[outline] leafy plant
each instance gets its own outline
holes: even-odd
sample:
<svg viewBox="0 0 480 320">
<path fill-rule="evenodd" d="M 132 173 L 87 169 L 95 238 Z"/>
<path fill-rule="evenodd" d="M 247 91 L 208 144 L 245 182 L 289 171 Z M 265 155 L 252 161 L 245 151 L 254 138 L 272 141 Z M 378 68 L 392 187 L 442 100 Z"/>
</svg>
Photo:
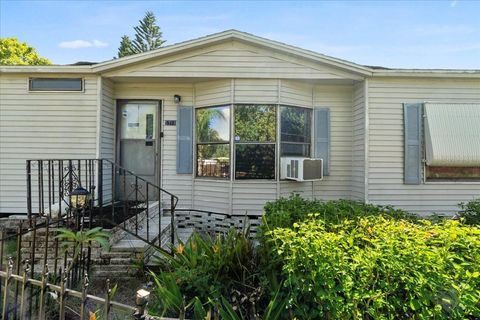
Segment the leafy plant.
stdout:
<svg viewBox="0 0 480 320">
<path fill-rule="evenodd" d="M 60 240 L 60 246 L 65 250 L 72 250 L 72 259 L 66 272 L 67 274 L 72 270 L 73 266 L 82 252 L 83 249 L 90 247 L 94 244 L 97 243 L 103 248 L 107 250 L 109 249 L 110 245 L 108 240 L 110 236 L 110 234 L 106 232 L 100 227 L 98 227 L 88 230 L 81 230 L 76 232 L 65 228 L 60 228 L 56 229 L 57 234 L 56 238 Z"/>
<path fill-rule="evenodd" d="M 462 211 L 459 212 L 459 217 L 463 219 L 464 223 L 471 225 L 480 225 L 480 198 L 478 198 L 466 203 L 463 202 L 458 205 L 461 207 Z"/>
<path fill-rule="evenodd" d="M 328 225 L 316 214 L 311 214 L 302 222 L 294 223 L 291 228 L 278 228 L 267 233 L 272 245 L 270 255 L 281 258 L 285 290 L 289 295 L 289 308 L 294 316 L 303 319 L 391 319 L 404 318 L 427 319 L 435 318 L 450 319 L 478 318 L 480 314 L 480 229 L 466 226 L 456 221 L 445 221 L 435 224 L 428 221 L 418 221 L 414 223 L 404 220 L 389 219 L 382 216 L 369 216 L 354 220 L 345 220 L 341 223 Z"/>
<path fill-rule="evenodd" d="M 152 274 L 156 287 L 155 294 L 150 304 L 150 311 L 165 316 L 176 316 L 180 315 L 189 317 L 202 314 L 221 317 L 221 312 L 229 312 L 230 307 L 237 314 L 244 319 L 252 319 L 263 309 L 269 310 L 269 318 L 276 314 L 280 299 L 280 295 L 275 295 L 272 303 L 270 299 L 270 289 L 269 282 L 260 267 L 260 262 L 252 241 L 248 238 L 249 230 L 239 231 L 232 229 L 226 234 L 213 237 L 194 232 L 187 243 L 181 243 L 175 248 L 173 257 L 163 251 L 161 262 L 164 271 L 158 274 Z"/>
</svg>

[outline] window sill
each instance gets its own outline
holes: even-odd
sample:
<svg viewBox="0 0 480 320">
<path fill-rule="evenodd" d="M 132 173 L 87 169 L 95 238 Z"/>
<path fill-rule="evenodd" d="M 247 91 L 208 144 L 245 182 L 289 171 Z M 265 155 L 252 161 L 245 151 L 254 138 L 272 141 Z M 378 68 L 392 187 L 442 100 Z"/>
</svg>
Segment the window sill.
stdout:
<svg viewBox="0 0 480 320">
<path fill-rule="evenodd" d="M 478 181 L 425 181 L 424 184 L 427 185 L 480 185 L 480 181 L 476 180 Z"/>
<path fill-rule="evenodd" d="M 206 181 L 223 182 L 229 182 L 232 181 L 228 178 L 224 178 L 206 177 L 196 177 L 195 176 L 194 181 Z"/>
</svg>

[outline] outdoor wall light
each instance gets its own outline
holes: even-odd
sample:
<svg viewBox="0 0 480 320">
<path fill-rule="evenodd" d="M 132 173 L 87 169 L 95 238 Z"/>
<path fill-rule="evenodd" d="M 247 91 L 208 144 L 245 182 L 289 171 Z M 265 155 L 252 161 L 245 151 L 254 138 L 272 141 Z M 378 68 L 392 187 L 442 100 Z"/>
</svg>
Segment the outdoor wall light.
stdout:
<svg viewBox="0 0 480 320">
<path fill-rule="evenodd" d="M 91 195 L 89 191 L 80 186 L 79 186 L 73 190 L 70 194 L 70 206 L 74 208 L 79 209 L 85 208 L 88 204 Z"/>
<path fill-rule="evenodd" d="M 174 101 L 177 105 L 178 104 L 181 102 L 181 96 L 177 94 L 175 94 L 174 97 Z"/>
</svg>

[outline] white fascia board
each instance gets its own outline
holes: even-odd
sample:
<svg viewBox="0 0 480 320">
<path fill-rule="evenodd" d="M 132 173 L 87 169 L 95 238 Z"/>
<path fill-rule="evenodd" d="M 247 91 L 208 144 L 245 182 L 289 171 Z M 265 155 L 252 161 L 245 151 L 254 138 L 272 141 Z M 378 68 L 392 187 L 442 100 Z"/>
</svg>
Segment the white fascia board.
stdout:
<svg viewBox="0 0 480 320">
<path fill-rule="evenodd" d="M 49 74 L 53 74 L 59 73 L 72 74 L 72 73 L 79 74 L 84 74 L 93 73 L 92 66 L 53 66 L 50 65 L 46 66 L 0 66 L 0 73 L 11 73 L 44 74 L 42 73 Z"/>
<path fill-rule="evenodd" d="M 444 77 L 453 78 L 480 78 L 480 70 L 466 70 L 454 69 L 450 70 L 442 69 L 394 69 L 390 70 L 373 70 L 373 77 L 420 77 L 427 78 L 431 77 L 446 78 Z"/>
</svg>

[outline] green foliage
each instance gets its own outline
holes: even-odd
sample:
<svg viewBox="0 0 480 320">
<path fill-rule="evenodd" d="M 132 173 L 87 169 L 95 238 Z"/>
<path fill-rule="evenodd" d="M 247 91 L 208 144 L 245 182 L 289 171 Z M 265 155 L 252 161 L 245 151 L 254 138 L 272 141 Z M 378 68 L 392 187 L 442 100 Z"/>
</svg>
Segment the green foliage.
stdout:
<svg viewBox="0 0 480 320">
<path fill-rule="evenodd" d="M 404 318 L 427 319 L 459 319 L 480 317 L 480 229 L 466 226 L 456 221 L 446 221 L 436 224 L 426 221 L 410 222 L 402 219 L 398 220 L 380 216 L 366 216 L 355 220 L 347 219 L 338 224 L 329 224 L 317 214 L 311 214 L 303 221 L 286 228 L 278 228 L 266 233 L 272 243 L 270 255 L 279 257 L 283 261 L 282 270 L 285 279 L 284 286 L 289 295 L 289 307 L 294 315 L 301 319 L 393 319 Z"/>
<path fill-rule="evenodd" d="M 131 55 L 135 53 L 133 50 L 132 45 L 132 43 L 130 39 L 127 35 L 123 35 L 121 39 L 120 45 L 118 49 L 118 56 L 119 58 Z"/>
<path fill-rule="evenodd" d="M 263 224 L 260 231 L 281 227 L 291 227 L 295 222 L 299 222 L 309 218 L 311 213 L 318 213 L 317 218 L 323 220 L 327 225 L 340 223 L 346 219 L 358 219 L 362 217 L 374 215 L 379 215 L 396 219 L 403 219 L 413 221 L 417 220 L 417 217 L 405 211 L 387 206 L 379 206 L 351 200 L 338 200 L 325 202 L 317 200 L 310 200 L 304 199 L 297 194 L 293 194 L 288 198 L 281 198 L 276 201 L 265 204 L 265 213 L 263 217 Z"/>
<path fill-rule="evenodd" d="M 285 308 L 285 302 L 278 293 L 271 297 L 270 292 L 273 287 L 264 287 L 267 282 L 259 267 L 260 263 L 252 242 L 248 237 L 248 230 L 239 232 L 233 229 L 226 234 L 213 237 L 194 233 L 186 244 L 181 244 L 176 248 L 173 257 L 162 251 L 164 271 L 158 274 L 152 274 L 156 287 L 154 294 L 149 305 L 149 311 L 163 316 L 184 316 L 197 318 L 201 315 L 219 316 L 223 319 L 223 315 L 234 313 L 241 319 L 253 319 L 261 310 L 265 310 L 265 319 L 277 319 Z"/>
<path fill-rule="evenodd" d="M 41 57 L 34 48 L 29 46 L 26 42 L 21 42 L 16 38 L 0 38 L 0 65 L 50 65 L 51 63 L 48 59 Z"/>
<path fill-rule="evenodd" d="M 123 35 L 121 41 L 120 46 L 118 50 L 118 58 L 138 53 L 146 52 L 155 49 L 160 48 L 165 41 L 162 38 L 162 31 L 161 33 L 160 28 L 156 23 L 156 18 L 153 12 L 147 11 L 143 19 L 139 21 L 139 25 L 134 28 L 135 32 L 135 36 L 134 40 L 130 40 L 129 36 Z"/>
<path fill-rule="evenodd" d="M 238 142 L 272 142 L 276 141 L 276 107 L 273 105 L 238 105 L 234 107 L 235 118 L 234 116 L 235 126 L 235 137 L 238 137 Z"/>
<path fill-rule="evenodd" d="M 108 240 L 110 236 L 110 234 L 106 232 L 100 227 L 97 227 L 92 229 L 86 230 L 81 230 L 76 232 L 65 228 L 60 228 L 56 229 L 57 234 L 56 238 L 60 240 L 60 246 L 65 250 L 72 250 L 72 262 L 69 267 L 66 273 L 68 274 L 79 256 L 80 256 L 82 249 L 90 247 L 94 244 L 97 243 L 103 248 L 107 250 L 109 249 L 110 245 Z"/>
<path fill-rule="evenodd" d="M 462 210 L 459 213 L 460 218 L 463 219 L 463 222 L 470 225 L 476 225 L 480 226 L 480 198 L 479 198 L 466 203 L 463 203 L 463 202 L 459 204 Z"/>
</svg>

